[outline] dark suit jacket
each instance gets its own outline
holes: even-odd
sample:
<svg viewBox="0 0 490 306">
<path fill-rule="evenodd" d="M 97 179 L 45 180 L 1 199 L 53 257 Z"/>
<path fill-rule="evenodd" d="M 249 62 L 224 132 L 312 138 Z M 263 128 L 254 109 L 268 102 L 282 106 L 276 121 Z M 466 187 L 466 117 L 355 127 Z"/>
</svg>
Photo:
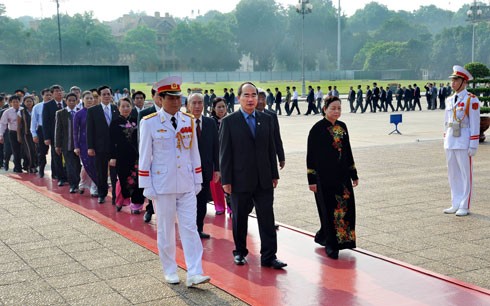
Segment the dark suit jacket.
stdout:
<svg viewBox="0 0 490 306">
<path fill-rule="evenodd" d="M 224 117 L 221 123 L 219 138 L 220 152 L 220 165 L 222 181 L 222 185 L 231 184 L 233 192 L 254 192 L 257 188 L 268 189 L 273 188 L 272 180 L 279 178 L 273 132 L 273 125 L 271 117 L 260 112 L 255 111 L 256 121 L 256 134 L 255 139 L 240 110 Z"/>
<path fill-rule="evenodd" d="M 350 90 L 349 92 L 348 99 L 349 101 L 353 102 L 356 98 L 356 94 L 354 90 Z"/>
<path fill-rule="evenodd" d="M 56 111 L 55 132 L 54 143 L 54 147 L 60 147 L 63 152 L 68 151 L 74 151 L 73 121 L 68 110 L 64 109 Z"/>
<path fill-rule="evenodd" d="M 199 140 L 199 150 L 201 161 L 202 172 L 203 182 L 209 182 L 212 180 L 213 172 L 215 171 L 219 171 L 219 141 L 218 130 L 214 119 L 207 117 L 201 116 L 201 123 L 202 129 L 201 136 Z"/>
<path fill-rule="evenodd" d="M 51 140 L 52 144 L 54 143 L 55 124 L 56 116 L 56 112 L 59 110 L 57 106 L 57 102 L 53 99 L 43 105 L 42 119 L 43 125 L 42 124 L 43 135 L 45 140 Z M 63 107 L 67 107 L 64 101 L 63 102 Z"/>
<path fill-rule="evenodd" d="M 103 109 L 103 104 L 101 104 L 88 108 L 87 113 L 86 125 L 87 127 L 87 145 L 88 149 L 94 149 L 96 153 L 110 153 L 111 148 L 110 135 L 110 130 L 107 124 Z M 119 112 L 115 105 L 111 104 L 111 109 L 112 113 L 111 122 L 119 117 Z"/>
<path fill-rule="evenodd" d="M 356 98 L 357 102 L 362 102 L 363 100 L 363 93 L 362 89 L 358 89 L 357 93 L 357 97 Z"/>
<path fill-rule="evenodd" d="M 143 117 L 156 112 L 156 110 L 155 106 L 151 106 L 151 107 L 144 109 L 138 114 L 137 118 L 138 126 L 140 121 Z"/>
<path fill-rule="evenodd" d="M 280 128 L 278 120 L 277 113 L 276 112 L 265 109 L 264 108 L 264 113 L 272 117 L 273 122 L 274 134 L 274 143 L 276 150 L 277 157 L 279 161 L 285 161 L 285 155 L 281 136 L 280 132 Z"/>
<path fill-rule="evenodd" d="M 386 91 L 386 101 L 390 103 L 392 102 L 393 98 L 393 93 L 390 88 L 389 90 L 388 88 L 388 91 Z"/>
<path fill-rule="evenodd" d="M 280 104 L 282 100 L 282 93 L 279 91 L 278 91 L 275 96 L 275 102 L 276 104 Z"/>
</svg>

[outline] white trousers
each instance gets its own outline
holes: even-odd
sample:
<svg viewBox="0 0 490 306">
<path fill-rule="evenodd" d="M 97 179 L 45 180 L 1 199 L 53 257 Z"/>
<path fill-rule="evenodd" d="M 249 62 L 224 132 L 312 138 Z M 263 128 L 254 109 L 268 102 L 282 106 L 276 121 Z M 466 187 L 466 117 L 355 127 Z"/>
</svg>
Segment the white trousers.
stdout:
<svg viewBox="0 0 490 306">
<path fill-rule="evenodd" d="M 468 154 L 468 150 L 464 149 L 445 149 L 448 171 L 448 178 L 451 191 L 452 207 L 454 208 L 461 209 L 460 208 L 469 210 L 472 197 L 472 158 Z"/>
<path fill-rule="evenodd" d="M 79 189 L 86 189 L 90 188 L 90 194 L 97 194 L 97 187 L 87 173 L 84 167 L 82 166 L 81 170 L 80 177 Z"/>
<path fill-rule="evenodd" d="M 157 243 L 164 274 L 169 275 L 177 272 L 177 266 L 175 258 L 176 254 L 176 243 L 175 222 L 177 215 L 179 234 L 183 248 L 188 277 L 203 273 L 202 268 L 202 261 L 203 247 L 197 229 L 196 220 L 197 208 L 196 196 L 194 192 L 189 193 L 157 195 L 157 198 L 153 201 L 157 219 Z"/>
</svg>

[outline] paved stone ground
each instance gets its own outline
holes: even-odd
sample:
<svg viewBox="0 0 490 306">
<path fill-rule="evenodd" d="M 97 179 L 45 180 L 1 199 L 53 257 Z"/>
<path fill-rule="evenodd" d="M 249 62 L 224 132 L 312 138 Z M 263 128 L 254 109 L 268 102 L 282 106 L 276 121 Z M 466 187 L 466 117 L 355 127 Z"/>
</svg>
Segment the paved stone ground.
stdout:
<svg viewBox="0 0 490 306">
<path fill-rule="evenodd" d="M 389 114 L 344 114 L 341 119 L 348 124 L 361 184 L 356 189 L 358 247 L 490 289 L 490 215 L 489 198 L 490 144 L 480 146 L 474 164 L 475 198 L 470 215 L 462 218 L 443 214 L 441 210 L 451 205 L 442 142 L 442 110 L 404 113 L 404 122 L 400 127 L 403 135 L 387 135 L 393 128 L 389 123 Z M 200 289 L 187 290 L 184 285 L 170 286 L 164 284 L 158 256 L 121 236 L 8 178 L 0 175 L 0 289 L 0 305 L 240 305 L 244 303 L 208 283 Z M 287 157 L 286 168 L 281 171 L 281 179 L 276 192 L 275 212 L 277 221 L 312 232 L 318 229 L 319 223 L 313 196 L 307 188 L 305 158 L 307 134 L 313 123 L 319 120 L 319 116 L 293 116 L 289 117 L 281 116 L 280 121 Z M 185 275 L 182 270 L 178 272 L 183 279 Z"/>
</svg>

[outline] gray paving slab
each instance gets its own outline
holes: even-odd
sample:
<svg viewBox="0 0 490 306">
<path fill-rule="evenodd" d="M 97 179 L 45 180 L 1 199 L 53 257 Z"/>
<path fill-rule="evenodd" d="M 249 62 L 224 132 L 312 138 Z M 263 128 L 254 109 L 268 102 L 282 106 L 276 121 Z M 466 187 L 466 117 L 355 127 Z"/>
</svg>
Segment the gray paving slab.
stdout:
<svg viewBox="0 0 490 306">
<path fill-rule="evenodd" d="M 474 160 L 474 199 L 470 216 L 462 218 L 443 214 L 441 210 L 451 205 L 442 140 L 442 111 L 424 111 L 403 113 L 402 135 L 387 135 L 393 128 L 389 123 L 389 114 L 344 114 L 341 119 L 347 123 L 361 183 L 356 189 L 358 247 L 442 274 L 490 289 L 490 214 L 489 199 L 490 143 L 481 145 Z M 0 304 L 105 305 L 243 305 L 241 301 L 208 284 L 199 289 L 188 290 L 184 285 L 170 286 L 164 283 L 158 256 L 115 233 L 13 180 L 0 174 L 0 197 L 3 203 L 0 209 Z M 307 132 L 320 116 L 293 116 L 279 116 L 286 154 L 286 167 L 280 171 L 281 178 L 275 194 L 276 221 L 315 233 L 319 224 L 314 198 L 307 185 L 305 158 Z M 185 279 L 185 271 L 179 270 L 180 279 Z"/>
</svg>

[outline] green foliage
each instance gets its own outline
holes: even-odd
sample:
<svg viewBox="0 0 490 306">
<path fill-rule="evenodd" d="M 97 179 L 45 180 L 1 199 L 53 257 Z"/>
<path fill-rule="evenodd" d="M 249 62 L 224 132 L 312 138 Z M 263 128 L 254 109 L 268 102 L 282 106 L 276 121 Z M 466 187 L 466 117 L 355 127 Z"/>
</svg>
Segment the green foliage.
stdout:
<svg viewBox="0 0 490 306">
<path fill-rule="evenodd" d="M 490 113 L 490 107 L 487 107 L 483 106 L 481 107 L 480 108 L 480 114 L 486 114 Z"/>
<path fill-rule="evenodd" d="M 155 42 L 157 41 L 157 34 L 155 30 L 151 29 L 144 25 L 139 25 L 139 26 L 127 32 L 123 40 L 123 45 L 121 49 L 121 54 L 123 57 L 123 62 L 129 65 L 131 70 L 136 71 L 158 71 L 158 66 L 154 59 L 159 58 L 157 46 Z"/>
<path fill-rule="evenodd" d="M 488 67 L 484 64 L 479 62 L 471 62 L 473 63 L 468 63 L 464 65 L 465 69 L 466 69 L 472 74 L 473 78 L 483 78 L 489 76 L 490 76 L 490 71 Z"/>
</svg>

